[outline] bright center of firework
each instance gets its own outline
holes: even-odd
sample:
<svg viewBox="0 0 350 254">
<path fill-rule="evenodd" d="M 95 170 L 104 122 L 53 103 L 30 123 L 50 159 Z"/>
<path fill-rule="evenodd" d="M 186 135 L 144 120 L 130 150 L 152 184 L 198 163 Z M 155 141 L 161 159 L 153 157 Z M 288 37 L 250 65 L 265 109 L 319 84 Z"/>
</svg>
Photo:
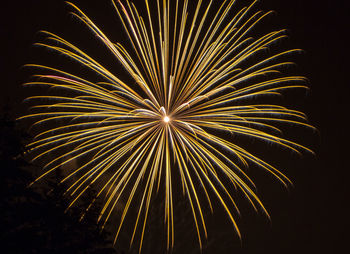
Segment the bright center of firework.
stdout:
<svg viewBox="0 0 350 254">
<path fill-rule="evenodd" d="M 164 122 L 167 123 L 171 120 L 170 119 L 168 116 L 165 116 L 163 119 Z"/>
</svg>

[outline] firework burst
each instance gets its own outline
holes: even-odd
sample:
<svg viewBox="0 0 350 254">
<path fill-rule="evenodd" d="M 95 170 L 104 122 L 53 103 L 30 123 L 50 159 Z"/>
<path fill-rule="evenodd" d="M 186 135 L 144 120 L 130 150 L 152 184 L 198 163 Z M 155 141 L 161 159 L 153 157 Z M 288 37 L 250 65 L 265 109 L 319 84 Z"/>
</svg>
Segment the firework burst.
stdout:
<svg viewBox="0 0 350 254">
<path fill-rule="evenodd" d="M 214 1 L 209 1 L 204 4 L 199 0 L 194 9 L 193 15 L 188 15 L 188 0 L 180 1 L 158 0 L 151 4 L 145 0 L 146 12 L 143 18 L 134 5 L 127 1 L 113 1 L 113 5 L 121 21 L 130 45 L 129 49 L 118 43 L 112 42 L 75 4 L 69 3 L 75 10 L 73 14 L 86 25 L 109 50 L 134 81 L 130 85 L 76 46 L 53 33 L 45 32 L 50 42 L 38 44 L 67 56 L 93 72 L 101 78 L 101 82 L 91 82 L 80 76 L 47 66 L 30 65 L 52 73 L 40 75 L 38 80 L 26 85 L 46 85 L 61 95 L 32 96 L 29 100 L 50 102 L 35 106 L 39 111 L 24 117 L 37 119 L 34 125 L 39 125 L 41 131 L 29 146 L 35 159 L 50 158 L 45 167 L 46 171 L 36 181 L 76 160 L 85 162 L 69 171 L 61 182 L 71 182 L 66 193 L 72 197 L 71 207 L 92 186 L 97 186 L 99 190 L 96 197 L 105 200 L 98 219 L 104 226 L 114 212 L 122 197 L 127 197 L 121 213 L 115 236 L 116 241 L 133 202 L 138 202 L 131 243 L 139 232 L 141 249 L 152 199 L 160 189 L 165 197 L 164 214 L 168 249 L 174 245 L 174 192 L 181 192 L 189 202 L 200 246 L 207 235 L 206 223 L 203 213 L 203 205 L 213 211 L 211 192 L 223 207 L 236 232 L 240 236 L 233 212 L 238 209 L 230 191 L 233 187 L 247 198 L 254 209 L 261 209 L 268 215 L 262 203 L 256 195 L 253 182 L 246 173 L 246 168 L 251 164 L 258 165 L 286 186 L 290 182 L 287 177 L 274 167 L 233 142 L 233 135 L 245 136 L 276 144 L 296 152 L 311 151 L 303 146 L 281 137 L 277 124 L 294 124 L 310 128 L 303 113 L 277 105 L 253 103 L 261 98 L 278 95 L 285 89 L 306 88 L 304 77 L 283 75 L 280 69 L 294 63 L 280 60 L 289 54 L 300 50 L 286 50 L 270 56 L 266 49 L 286 36 L 284 30 L 270 32 L 256 39 L 248 36 L 251 30 L 271 12 L 253 11 L 254 3 L 232 14 L 234 0 L 223 1 L 213 16 L 208 18 Z M 174 187 L 174 175 L 179 176 L 181 184 Z M 207 201 L 201 201 L 200 195 L 204 196 Z M 135 198 L 136 193 L 140 193 L 139 198 Z M 261 54 L 268 56 L 261 59 Z"/>
</svg>

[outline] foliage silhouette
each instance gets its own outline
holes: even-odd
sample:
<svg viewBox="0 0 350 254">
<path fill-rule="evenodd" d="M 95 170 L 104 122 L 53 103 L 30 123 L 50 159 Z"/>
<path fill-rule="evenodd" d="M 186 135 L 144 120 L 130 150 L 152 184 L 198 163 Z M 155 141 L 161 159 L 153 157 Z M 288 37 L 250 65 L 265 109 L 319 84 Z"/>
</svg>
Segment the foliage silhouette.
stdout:
<svg viewBox="0 0 350 254">
<path fill-rule="evenodd" d="M 55 254 L 66 253 L 77 253 L 106 254 L 119 253 L 113 248 L 106 231 L 101 233 L 95 219 L 96 211 L 92 210 L 80 222 L 80 208 L 73 209 L 65 213 L 68 201 L 62 195 L 63 186 L 56 186 L 57 179 L 49 179 L 47 183 L 31 188 L 26 187 L 34 179 L 27 169 L 35 167 L 26 161 L 23 156 L 25 151 L 24 144 L 29 135 L 27 134 L 18 127 L 15 121 L 11 119 L 10 114 L 4 110 L 0 117 L 0 154 L 1 170 L 0 185 L 1 191 L 0 208 L 1 238 L 2 253 L 51 253 Z M 52 188 L 52 191 L 47 192 L 48 187 Z M 85 198 L 88 199 L 91 193 Z M 55 175 L 54 178 L 60 177 Z"/>
</svg>

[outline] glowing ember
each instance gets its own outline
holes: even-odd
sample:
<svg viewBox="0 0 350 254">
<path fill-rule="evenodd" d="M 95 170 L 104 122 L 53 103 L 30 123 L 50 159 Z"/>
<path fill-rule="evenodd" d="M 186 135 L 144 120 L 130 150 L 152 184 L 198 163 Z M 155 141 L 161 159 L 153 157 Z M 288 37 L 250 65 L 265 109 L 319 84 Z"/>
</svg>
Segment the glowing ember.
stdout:
<svg viewBox="0 0 350 254">
<path fill-rule="evenodd" d="M 164 122 L 168 123 L 170 120 L 171 119 L 167 116 L 166 116 L 163 118 Z"/>
</svg>

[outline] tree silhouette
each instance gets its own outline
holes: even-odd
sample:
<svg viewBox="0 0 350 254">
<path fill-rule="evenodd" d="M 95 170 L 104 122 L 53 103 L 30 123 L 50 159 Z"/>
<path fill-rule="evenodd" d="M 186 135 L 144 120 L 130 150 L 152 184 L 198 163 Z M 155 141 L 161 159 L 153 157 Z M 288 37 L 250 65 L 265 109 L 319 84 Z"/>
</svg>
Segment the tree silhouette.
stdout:
<svg viewBox="0 0 350 254">
<path fill-rule="evenodd" d="M 81 212 L 94 194 L 92 190 L 78 206 L 65 212 L 68 201 L 62 194 L 65 186 L 56 185 L 59 172 L 44 184 L 29 188 L 27 186 L 33 179 L 30 169 L 36 167 L 25 161 L 23 156 L 25 149 L 24 142 L 30 136 L 25 133 L 11 117 L 9 113 L 5 112 L 0 115 L 0 160 L 1 164 L 0 179 L 1 196 L 0 200 L 1 246 L 1 253 L 82 253 L 100 254 L 119 253 L 113 247 L 107 231 L 100 233 L 100 229 L 96 222 L 97 210 L 91 209 L 81 221 Z M 48 192 L 48 188 L 52 190 Z"/>
</svg>

